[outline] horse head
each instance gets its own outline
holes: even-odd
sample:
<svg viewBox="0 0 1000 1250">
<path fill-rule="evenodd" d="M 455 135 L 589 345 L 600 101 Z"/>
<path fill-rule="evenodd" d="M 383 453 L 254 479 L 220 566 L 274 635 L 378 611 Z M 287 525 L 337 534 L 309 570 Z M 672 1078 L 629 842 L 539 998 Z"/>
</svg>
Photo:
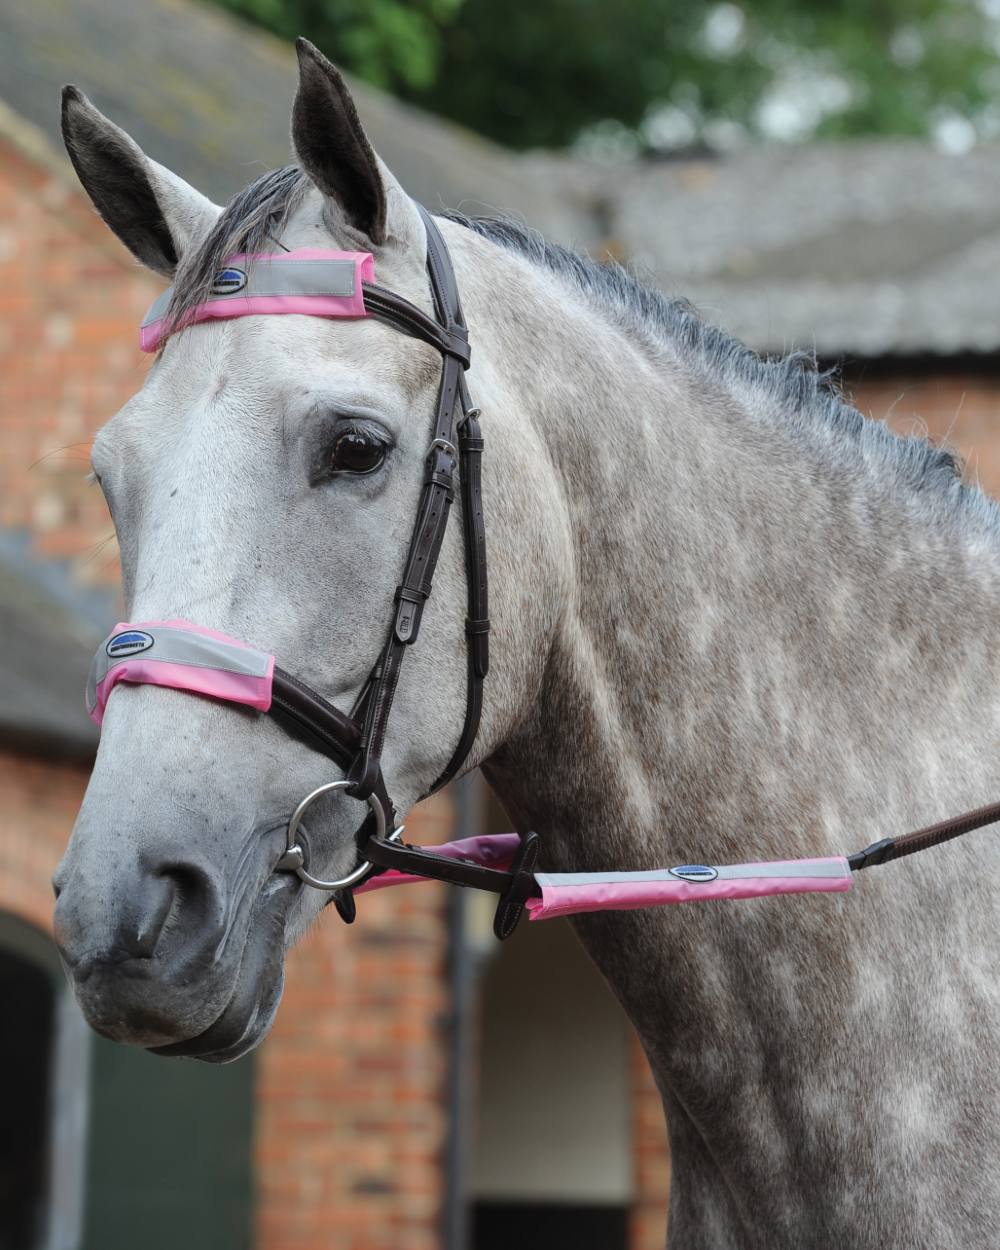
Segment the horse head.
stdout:
<svg viewBox="0 0 1000 1250">
<path fill-rule="evenodd" d="M 147 156 L 73 87 L 65 90 L 63 120 L 66 144 L 81 181 L 108 225 L 143 264 L 173 281 L 168 330 L 142 388 L 97 434 L 91 459 L 118 532 L 129 621 L 187 621 L 269 651 L 336 707 L 352 708 L 380 655 L 418 505 L 442 366 L 436 348 L 373 319 L 339 320 L 296 314 L 195 321 L 191 309 L 246 277 L 232 256 L 331 248 L 372 257 L 379 284 L 433 317 L 424 217 L 369 145 L 342 77 L 310 44 L 299 41 L 300 80 L 291 129 L 298 165 L 263 176 L 222 210 Z M 65 857 L 56 872 L 55 935 L 85 1016 L 108 1037 L 170 1053 L 225 1061 L 247 1051 L 266 1033 L 280 999 L 284 953 L 326 901 L 277 868 L 290 814 L 305 794 L 343 775 L 330 760 L 247 709 L 150 684 L 122 684 L 109 696 L 96 766 Z M 465 557 L 454 527 L 446 533 L 419 641 L 399 680 L 381 761 L 395 803 L 403 812 L 442 775 L 461 737 L 466 700 Z M 355 865 L 365 806 L 336 790 L 312 806 L 303 827 L 312 873 L 340 878 Z M 531 438 L 526 431 L 508 468 L 514 501 L 528 487 Z M 504 403 L 487 360 L 480 367 L 480 403 Z M 499 723 L 495 704 L 472 757 L 478 763 Z M 505 704 L 527 678 L 512 669 L 502 678 Z M 487 249 L 471 232 L 452 226 L 466 248 Z"/>
</svg>

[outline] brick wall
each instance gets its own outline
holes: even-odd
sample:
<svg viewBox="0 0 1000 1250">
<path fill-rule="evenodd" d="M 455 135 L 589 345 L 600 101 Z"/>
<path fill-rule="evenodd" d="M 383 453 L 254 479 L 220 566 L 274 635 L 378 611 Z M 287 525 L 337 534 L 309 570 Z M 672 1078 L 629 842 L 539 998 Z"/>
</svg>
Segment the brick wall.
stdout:
<svg viewBox="0 0 1000 1250">
<path fill-rule="evenodd" d="M 50 930 L 53 901 L 50 877 L 65 845 L 66 835 L 74 820 L 89 772 L 76 766 L 54 764 L 0 752 L 0 910 L 12 913 L 43 930 Z"/>
<path fill-rule="evenodd" d="M 258 1250 L 427 1250 L 436 1245 L 443 1185 L 440 1160 L 444 1130 L 442 1022 L 447 1005 L 443 969 L 445 934 L 441 888 L 430 886 L 360 900 L 360 924 L 348 930 L 330 910 L 289 959 L 286 995 L 272 1036 L 259 1051 L 256 1160 Z M 141 384 L 147 361 L 136 349 L 137 323 L 163 282 L 138 268 L 64 176 L 0 140 L 0 524 L 31 533 L 38 556 L 65 559 L 81 584 L 117 585 L 118 572 L 111 524 L 99 490 L 87 481 L 89 437 Z M 86 786 L 87 771 L 0 754 L 0 907 L 48 930 L 52 907 L 50 879 Z M 454 822 L 444 797 L 426 805 L 408 825 L 417 839 L 447 840 Z"/>
<path fill-rule="evenodd" d="M 847 389 L 862 412 L 887 421 L 900 433 L 925 433 L 936 441 L 943 441 L 961 454 L 966 463 L 967 477 L 995 496 L 1000 496 L 1000 366 L 986 358 L 982 363 L 963 366 L 947 365 L 929 371 L 925 362 L 909 368 L 870 370 L 858 377 L 846 376 Z"/>
<path fill-rule="evenodd" d="M 88 481 L 90 437 L 141 384 L 147 362 L 135 347 L 138 321 L 162 283 L 139 269 L 113 239 L 89 205 L 62 178 L 40 166 L 0 139 L 0 417 L 4 450 L 0 462 L 0 525 L 34 532 L 38 555 L 69 560 L 82 584 L 116 584 L 118 571 L 112 529 L 100 491 Z"/>
<path fill-rule="evenodd" d="M 667 1220 L 666 1212 L 670 1181 L 670 1158 L 661 1100 L 646 1058 L 637 1038 L 633 1035 L 631 1049 L 632 1121 L 634 1196 L 629 1229 L 629 1250 L 664 1250 Z"/>
</svg>

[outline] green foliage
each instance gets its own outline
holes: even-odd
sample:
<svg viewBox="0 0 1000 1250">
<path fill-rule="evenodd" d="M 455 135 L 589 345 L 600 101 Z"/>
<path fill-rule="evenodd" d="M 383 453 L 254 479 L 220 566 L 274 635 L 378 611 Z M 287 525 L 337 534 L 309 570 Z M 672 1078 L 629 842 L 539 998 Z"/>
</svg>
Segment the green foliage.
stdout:
<svg viewBox="0 0 1000 1250">
<path fill-rule="evenodd" d="M 949 124 L 962 141 L 1000 133 L 1000 0 L 761 0 L 707 4 L 685 0 L 217 0 L 283 35 L 307 34 L 345 69 L 515 147 L 566 145 L 584 134 L 642 148 L 729 143 L 757 134 L 793 137 L 887 134 L 924 135 Z"/>
<path fill-rule="evenodd" d="M 420 92 L 430 87 L 439 71 L 442 48 L 441 33 L 460 8 L 461 0 L 216 0 L 220 4 L 288 39 L 305 34 L 343 68 L 355 73 L 379 87 L 398 92 Z"/>
</svg>

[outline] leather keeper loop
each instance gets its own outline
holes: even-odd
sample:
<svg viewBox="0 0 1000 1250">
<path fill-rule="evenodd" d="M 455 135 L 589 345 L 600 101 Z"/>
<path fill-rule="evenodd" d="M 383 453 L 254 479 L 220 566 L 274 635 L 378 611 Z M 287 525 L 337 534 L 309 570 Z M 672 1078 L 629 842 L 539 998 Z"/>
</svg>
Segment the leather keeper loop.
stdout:
<svg viewBox="0 0 1000 1250">
<path fill-rule="evenodd" d="M 399 643 L 409 645 L 416 641 L 424 604 L 428 593 L 420 590 L 399 586 L 394 597 L 398 605 L 394 626 L 394 635 Z"/>
</svg>

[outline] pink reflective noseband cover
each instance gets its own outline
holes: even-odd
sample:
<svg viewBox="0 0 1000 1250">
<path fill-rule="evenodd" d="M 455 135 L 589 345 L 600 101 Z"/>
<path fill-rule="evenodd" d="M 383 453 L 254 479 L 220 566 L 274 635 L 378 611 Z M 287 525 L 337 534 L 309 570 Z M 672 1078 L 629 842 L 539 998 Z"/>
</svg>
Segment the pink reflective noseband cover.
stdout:
<svg viewBox="0 0 1000 1250">
<path fill-rule="evenodd" d="M 209 299 L 188 310 L 177 329 L 212 319 L 230 319 L 249 315 L 298 314 L 337 318 L 362 318 L 366 316 L 362 283 L 374 281 L 374 261 L 371 253 L 312 248 L 302 248 L 282 254 L 237 254 L 218 273 Z M 171 330 L 167 318 L 174 290 L 170 287 L 152 304 L 140 327 L 140 348 L 145 352 L 155 352 Z"/>
<path fill-rule="evenodd" d="M 218 632 L 185 621 L 175 620 L 119 625 L 98 649 L 91 666 L 86 693 L 87 709 L 92 719 L 100 725 L 112 690 L 119 682 L 146 683 L 197 693 L 267 711 L 271 703 L 274 657 Z"/>
</svg>

